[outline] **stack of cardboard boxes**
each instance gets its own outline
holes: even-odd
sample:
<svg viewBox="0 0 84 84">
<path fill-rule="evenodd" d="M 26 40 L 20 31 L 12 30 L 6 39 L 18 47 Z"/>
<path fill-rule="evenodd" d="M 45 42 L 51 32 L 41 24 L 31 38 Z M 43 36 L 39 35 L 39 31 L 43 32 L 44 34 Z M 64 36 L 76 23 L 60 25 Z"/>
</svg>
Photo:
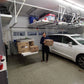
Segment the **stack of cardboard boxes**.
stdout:
<svg viewBox="0 0 84 84">
<path fill-rule="evenodd" d="M 26 40 L 25 42 L 24 40 L 22 41 L 17 42 L 18 52 L 18 53 L 22 54 L 20 53 L 31 52 L 35 52 L 39 51 L 39 50 L 38 46 L 34 45 L 34 41 L 31 40 L 31 41 Z M 50 39 L 46 39 L 45 41 L 45 45 L 50 46 L 54 45 L 53 44 L 53 40 Z"/>
<path fill-rule="evenodd" d="M 18 51 L 19 53 L 32 52 L 37 52 L 39 50 L 38 46 L 36 46 L 34 45 L 34 41 L 27 41 L 29 42 L 25 41 L 27 42 L 17 42 Z"/>
</svg>

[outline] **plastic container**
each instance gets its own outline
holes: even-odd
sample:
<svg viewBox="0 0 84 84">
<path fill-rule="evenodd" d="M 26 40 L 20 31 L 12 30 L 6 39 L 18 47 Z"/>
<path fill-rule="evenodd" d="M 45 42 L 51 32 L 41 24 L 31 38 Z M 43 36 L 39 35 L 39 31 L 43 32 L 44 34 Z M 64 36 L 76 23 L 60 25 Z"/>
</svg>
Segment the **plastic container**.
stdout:
<svg viewBox="0 0 84 84">
<path fill-rule="evenodd" d="M 0 55 L 0 62 L 2 60 L 3 56 Z"/>
<path fill-rule="evenodd" d="M 3 70 L 3 63 L 0 63 L 0 70 Z"/>
<path fill-rule="evenodd" d="M 34 22 L 33 21 L 35 18 L 32 16 L 29 17 L 29 22 L 30 24 Z"/>
<path fill-rule="evenodd" d="M 49 21 L 55 21 L 55 15 L 53 14 L 47 14 L 46 17 L 47 17 Z"/>
<path fill-rule="evenodd" d="M 55 21 L 55 15 L 53 14 L 48 14 L 46 15 L 39 20 L 46 20 L 51 21 Z"/>
</svg>

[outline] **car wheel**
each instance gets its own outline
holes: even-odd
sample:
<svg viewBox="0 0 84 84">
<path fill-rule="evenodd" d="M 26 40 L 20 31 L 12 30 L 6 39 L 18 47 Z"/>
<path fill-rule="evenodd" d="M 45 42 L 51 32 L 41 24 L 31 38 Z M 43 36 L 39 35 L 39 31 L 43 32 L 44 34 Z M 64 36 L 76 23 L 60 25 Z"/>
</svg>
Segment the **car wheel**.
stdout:
<svg viewBox="0 0 84 84">
<path fill-rule="evenodd" d="M 84 55 L 81 55 L 77 57 L 76 61 L 77 63 L 80 68 L 84 69 Z"/>
</svg>

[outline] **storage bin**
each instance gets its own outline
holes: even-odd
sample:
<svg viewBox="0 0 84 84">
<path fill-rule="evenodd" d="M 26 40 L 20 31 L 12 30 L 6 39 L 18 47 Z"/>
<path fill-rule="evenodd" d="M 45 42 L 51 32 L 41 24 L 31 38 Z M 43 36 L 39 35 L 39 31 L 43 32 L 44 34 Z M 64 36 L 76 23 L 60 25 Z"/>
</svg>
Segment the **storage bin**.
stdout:
<svg viewBox="0 0 84 84">
<path fill-rule="evenodd" d="M 48 14 L 46 15 L 42 18 L 39 20 L 46 20 L 51 21 L 55 21 L 55 15 L 53 14 Z"/>
<path fill-rule="evenodd" d="M 0 60 L 2 60 L 3 55 L 2 57 L 0 54 Z"/>
<path fill-rule="evenodd" d="M 32 16 L 29 17 L 29 22 L 30 24 L 34 22 L 33 21 L 36 19 Z"/>
<path fill-rule="evenodd" d="M 38 20 L 38 18 L 33 16 L 30 16 L 29 19 L 29 23 L 31 24 L 36 21 Z"/>
<path fill-rule="evenodd" d="M 4 69 L 3 68 L 3 63 L 0 63 L 0 70 Z"/>
</svg>

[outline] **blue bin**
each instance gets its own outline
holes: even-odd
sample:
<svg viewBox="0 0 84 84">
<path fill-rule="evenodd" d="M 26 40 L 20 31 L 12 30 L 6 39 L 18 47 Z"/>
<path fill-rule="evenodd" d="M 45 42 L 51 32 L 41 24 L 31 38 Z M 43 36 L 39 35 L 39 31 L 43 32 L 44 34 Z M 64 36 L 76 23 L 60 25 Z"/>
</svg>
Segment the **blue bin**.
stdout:
<svg viewBox="0 0 84 84">
<path fill-rule="evenodd" d="M 35 18 L 32 16 L 29 17 L 29 22 L 30 24 L 34 22 L 33 21 Z"/>
<path fill-rule="evenodd" d="M 32 24 L 34 20 L 38 20 L 38 18 L 33 16 L 30 16 L 29 19 L 29 23 Z"/>
</svg>

